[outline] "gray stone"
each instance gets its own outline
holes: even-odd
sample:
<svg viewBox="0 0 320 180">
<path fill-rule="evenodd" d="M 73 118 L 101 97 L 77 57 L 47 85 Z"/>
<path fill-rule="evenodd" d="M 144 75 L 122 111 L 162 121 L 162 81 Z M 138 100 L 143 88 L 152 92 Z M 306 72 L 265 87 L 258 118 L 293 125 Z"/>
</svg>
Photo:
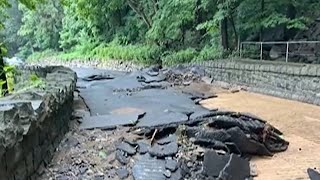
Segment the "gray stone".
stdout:
<svg viewBox="0 0 320 180">
<path fill-rule="evenodd" d="M 171 176 L 171 171 L 167 170 L 164 172 L 164 176 L 167 178 L 170 178 Z"/>
<path fill-rule="evenodd" d="M 134 155 L 136 152 L 136 148 L 133 147 L 129 144 L 125 142 L 122 142 L 118 145 L 117 145 L 116 149 L 118 150 L 122 150 L 122 151 L 127 153 L 129 155 Z"/>
<path fill-rule="evenodd" d="M 140 154 L 144 154 L 148 152 L 150 147 L 149 145 L 144 142 L 138 142 L 138 148 L 137 149 Z"/>
<path fill-rule="evenodd" d="M 116 172 L 119 178 L 122 179 L 126 179 L 129 175 L 129 171 L 124 167 L 121 167 L 117 169 Z"/>
<path fill-rule="evenodd" d="M 178 147 L 177 142 L 173 142 L 163 145 L 156 144 L 152 147 L 151 148 L 149 151 L 149 153 L 153 156 L 155 156 L 161 158 L 169 156 L 174 156 L 178 151 Z"/>
<path fill-rule="evenodd" d="M 116 156 L 115 157 L 120 163 L 125 165 L 126 164 L 129 162 L 129 158 L 128 158 L 125 156 L 124 155 L 122 151 L 118 150 L 116 152 Z"/>
<path fill-rule="evenodd" d="M 166 164 L 165 165 L 166 169 L 170 170 L 172 172 L 176 171 L 178 166 L 178 164 L 176 160 L 172 159 L 168 159 L 167 161 L 166 159 Z"/>
<path fill-rule="evenodd" d="M 168 144 L 177 140 L 177 137 L 174 135 L 169 135 L 168 137 L 161 139 L 157 141 L 157 144 L 162 145 Z"/>
<path fill-rule="evenodd" d="M 94 180 L 104 180 L 104 175 L 95 175 L 94 178 Z"/>
</svg>

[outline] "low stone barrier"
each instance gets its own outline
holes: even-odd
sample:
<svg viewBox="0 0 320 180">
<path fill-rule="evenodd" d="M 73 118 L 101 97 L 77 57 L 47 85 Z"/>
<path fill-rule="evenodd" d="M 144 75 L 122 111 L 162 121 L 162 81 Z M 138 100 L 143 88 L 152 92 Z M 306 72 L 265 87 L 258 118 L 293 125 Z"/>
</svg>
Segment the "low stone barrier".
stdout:
<svg viewBox="0 0 320 180">
<path fill-rule="evenodd" d="M 25 68 L 23 74 L 28 73 L 35 73 L 45 79 L 46 83 L 46 88 L 44 91 L 26 92 L 19 94 L 14 94 L 8 97 L 0 99 L 0 179 L 13 180 L 36 179 L 38 175 L 36 173 L 39 167 L 43 165 L 47 165 L 52 158 L 54 152 L 64 135 L 68 130 L 68 125 L 72 112 L 73 95 L 76 85 L 76 74 L 68 68 L 58 67 L 33 67 L 31 68 Z"/>
<path fill-rule="evenodd" d="M 320 66 L 312 64 L 313 65 L 290 63 L 264 61 L 242 60 L 219 60 L 217 61 L 210 61 L 198 64 L 204 67 L 207 75 L 213 78 L 214 81 L 222 81 L 227 83 L 247 86 L 250 91 L 252 91 L 269 95 L 285 98 L 318 105 L 320 105 Z"/>
<path fill-rule="evenodd" d="M 123 71 L 127 71 L 129 72 L 143 68 L 144 66 L 136 64 L 135 63 L 131 61 L 113 60 L 106 60 L 92 59 L 76 60 L 78 59 L 68 61 L 51 58 L 52 59 L 44 59 L 39 62 L 32 62 L 28 63 L 31 65 L 52 66 L 65 66 L 75 68 L 73 67 L 92 68 L 99 68 L 113 70 Z"/>
</svg>

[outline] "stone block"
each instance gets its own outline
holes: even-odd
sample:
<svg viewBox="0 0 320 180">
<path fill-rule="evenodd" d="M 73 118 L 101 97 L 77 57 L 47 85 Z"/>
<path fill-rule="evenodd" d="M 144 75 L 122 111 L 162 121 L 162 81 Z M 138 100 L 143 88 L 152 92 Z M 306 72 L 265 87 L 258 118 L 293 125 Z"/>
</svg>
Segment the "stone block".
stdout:
<svg viewBox="0 0 320 180">
<path fill-rule="evenodd" d="M 287 68 L 287 74 L 292 75 L 294 74 L 294 68 L 289 66 Z"/>
<path fill-rule="evenodd" d="M 36 170 L 40 165 L 43 159 L 43 155 L 42 154 L 43 152 L 41 148 L 39 147 L 41 146 L 36 146 L 38 147 L 34 147 L 33 152 L 33 165 Z"/>
<path fill-rule="evenodd" d="M 4 178 L 8 176 L 6 168 L 6 164 L 5 157 L 4 156 L 0 158 L 0 177 L 4 177 Z"/>
<path fill-rule="evenodd" d="M 27 155 L 25 156 L 25 160 L 26 168 L 28 176 L 32 175 L 35 171 L 35 169 L 33 163 L 33 153 L 32 151 Z"/>
<path fill-rule="evenodd" d="M 7 171 L 9 172 L 13 172 L 18 165 L 19 165 L 22 160 L 23 162 L 24 154 L 24 149 L 21 145 L 20 143 L 19 143 L 14 146 L 15 147 L 9 148 L 7 149 L 5 155 L 5 159 L 7 166 Z"/>
<path fill-rule="evenodd" d="M 308 71 L 308 75 L 311 76 L 317 76 L 318 66 L 310 65 Z"/>
<path fill-rule="evenodd" d="M 26 166 L 25 161 L 21 161 L 16 168 L 15 171 L 14 175 L 15 179 L 16 180 L 26 180 L 27 178 L 27 170 Z"/>
<path fill-rule="evenodd" d="M 300 75 L 306 76 L 307 74 L 308 76 L 309 67 L 307 66 L 303 66 L 301 69 Z"/>
</svg>

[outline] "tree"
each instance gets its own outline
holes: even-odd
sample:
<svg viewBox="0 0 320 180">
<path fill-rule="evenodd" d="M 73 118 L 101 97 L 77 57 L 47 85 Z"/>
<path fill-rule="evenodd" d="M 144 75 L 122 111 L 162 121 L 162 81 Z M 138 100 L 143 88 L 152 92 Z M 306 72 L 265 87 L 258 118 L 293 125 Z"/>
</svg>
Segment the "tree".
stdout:
<svg viewBox="0 0 320 180">
<path fill-rule="evenodd" d="M 4 52 L 4 48 L 1 41 L 3 41 L 4 40 L 0 40 L 0 70 L 1 74 L 0 76 L 0 80 L 4 82 L 2 85 L 2 93 L 4 93 L 3 95 L 7 94 L 8 86 L 5 72 L 4 71 L 4 62 L 3 57 L 5 53 Z M 23 4 L 27 7 L 31 9 L 34 9 L 36 4 L 42 0 L 19 0 L 19 2 Z M 4 12 L 6 8 L 10 7 L 10 2 L 9 4 L 8 0 L 0 0 L 0 11 L 1 15 L 5 14 Z M 1 31 L 4 27 L 3 21 L 5 17 L 0 17 L 0 29 Z"/>
<path fill-rule="evenodd" d="M 59 43 L 60 37 L 59 33 L 62 29 L 62 25 L 63 11 L 62 7 L 59 1 L 53 0 L 47 0 L 42 3 L 37 5 L 36 4 L 36 9 L 32 10 L 27 8 L 23 6 L 20 7 L 23 13 L 22 24 L 18 34 L 28 40 L 26 44 L 25 44 L 23 48 L 32 51 L 30 52 L 39 51 L 44 51 L 50 49 L 55 50 L 59 50 Z"/>
</svg>

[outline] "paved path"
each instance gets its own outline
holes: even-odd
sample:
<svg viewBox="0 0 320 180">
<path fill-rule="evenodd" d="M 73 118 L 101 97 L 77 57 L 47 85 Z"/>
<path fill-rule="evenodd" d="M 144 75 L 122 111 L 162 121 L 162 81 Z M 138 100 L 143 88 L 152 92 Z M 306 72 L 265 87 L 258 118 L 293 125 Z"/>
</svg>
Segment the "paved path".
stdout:
<svg viewBox="0 0 320 180">
<path fill-rule="evenodd" d="M 313 168 L 320 168 L 320 156 L 318 156 L 320 148 L 320 107 L 302 103 L 253 93 L 243 92 L 232 94 L 213 86 L 203 85 L 195 85 L 190 88 L 209 92 L 210 91 L 217 92 L 219 97 L 214 99 L 209 99 L 202 102 L 203 106 L 210 109 L 219 108 L 242 112 L 249 112 L 261 117 L 279 129 L 284 133 L 284 138 L 290 142 L 289 148 L 286 152 L 277 154 L 270 158 L 265 158 L 257 157 L 252 160 L 257 166 L 259 176 L 255 179 L 267 180 L 304 179 L 308 179 L 306 170 L 310 167 Z M 90 96 L 94 96 L 94 101 L 91 102 L 92 109 L 100 113 L 108 113 L 114 110 L 109 108 L 112 104 L 119 105 L 121 102 L 110 101 L 111 104 L 105 103 L 105 99 L 110 98 L 109 94 L 105 97 L 100 94 L 101 91 L 107 92 L 109 88 L 114 88 L 120 85 L 113 81 L 109 81 L 112 86 L 105 86 L 95 82 L 89 83 L 80 81 L 78 85 L 83 85 L 93 87 L 88 93 L 86 98 L 90 105 Z M 136 109 L 140 107 L 143 109 L 148 109 L 149 107 L 143 108 L 144 105 L 151 106 L 160 104 L 161 97 L 168 97 L 169 104 L 166 104 L 165 107 L 175 104 L 176 110 L 183 109 L 188 109 L 192 106 L 186 105 L 187 100 L 182 97 L 169 93 L 169 94 L 164 93 L 159 99 L 152 96 L 147 96 L 147 99 L 155 99 L 148 104 L 144 104 L 145 101 L 141 101 L 139 106 L 130 105 L 127 109 Z M 126 75 L 132 78 L 126 83 L 128 79 L 121 79 L 125 74 L 117 72 L 112 74 L 118 76 L 125 86 L 134 87 L 140 86 L 135 82 L 131 82 L 132 79 L 135 79 L 137 74 Z M 75 69 L 80 77 L 98 73 L 110 73 L 109 71 L 99 70 Z M 159 108 L 156 106 L 151 108 L 150 112 L 154 109 Z M 156 96 L 162 93 L 152 92 Z M 166 111 L 162 107 L 161 111 Z M 179 98 L 176 100 L 171 100 L 175 98 Z M 90 94 L 91 91 L 95 93 Z M 110 109 L 103 109 L 106 107 Z M 152 117 L 159 117 L 159 115 Z"/>
<path fill-rule="evenodd" d="M 271 158 L 266 158 L 256 157 L 253 161 L 257 165 L 259 176 L 255 179 L 268 180 L 278 180 L 309 179 L 306 172 L 307 168 L 315 168 L 320 169 L 320 158 L 319 154 L 320 148 L 320 107 L 308 104 L 258 94 L 245 92 L 235 93 L 237 94 L 222 93 L 218 94 L 218 98 L 205 101 L 201 104 L 208 108 L 215 107 L 229 109 L 229 110 L 243 112 L 250 112 L 263 118 L 276 127 L 278 127 L 284 134 L 284 138 L 290 142 L 289 149 L 282 153 L 276 154 Z"/>
</svg>

